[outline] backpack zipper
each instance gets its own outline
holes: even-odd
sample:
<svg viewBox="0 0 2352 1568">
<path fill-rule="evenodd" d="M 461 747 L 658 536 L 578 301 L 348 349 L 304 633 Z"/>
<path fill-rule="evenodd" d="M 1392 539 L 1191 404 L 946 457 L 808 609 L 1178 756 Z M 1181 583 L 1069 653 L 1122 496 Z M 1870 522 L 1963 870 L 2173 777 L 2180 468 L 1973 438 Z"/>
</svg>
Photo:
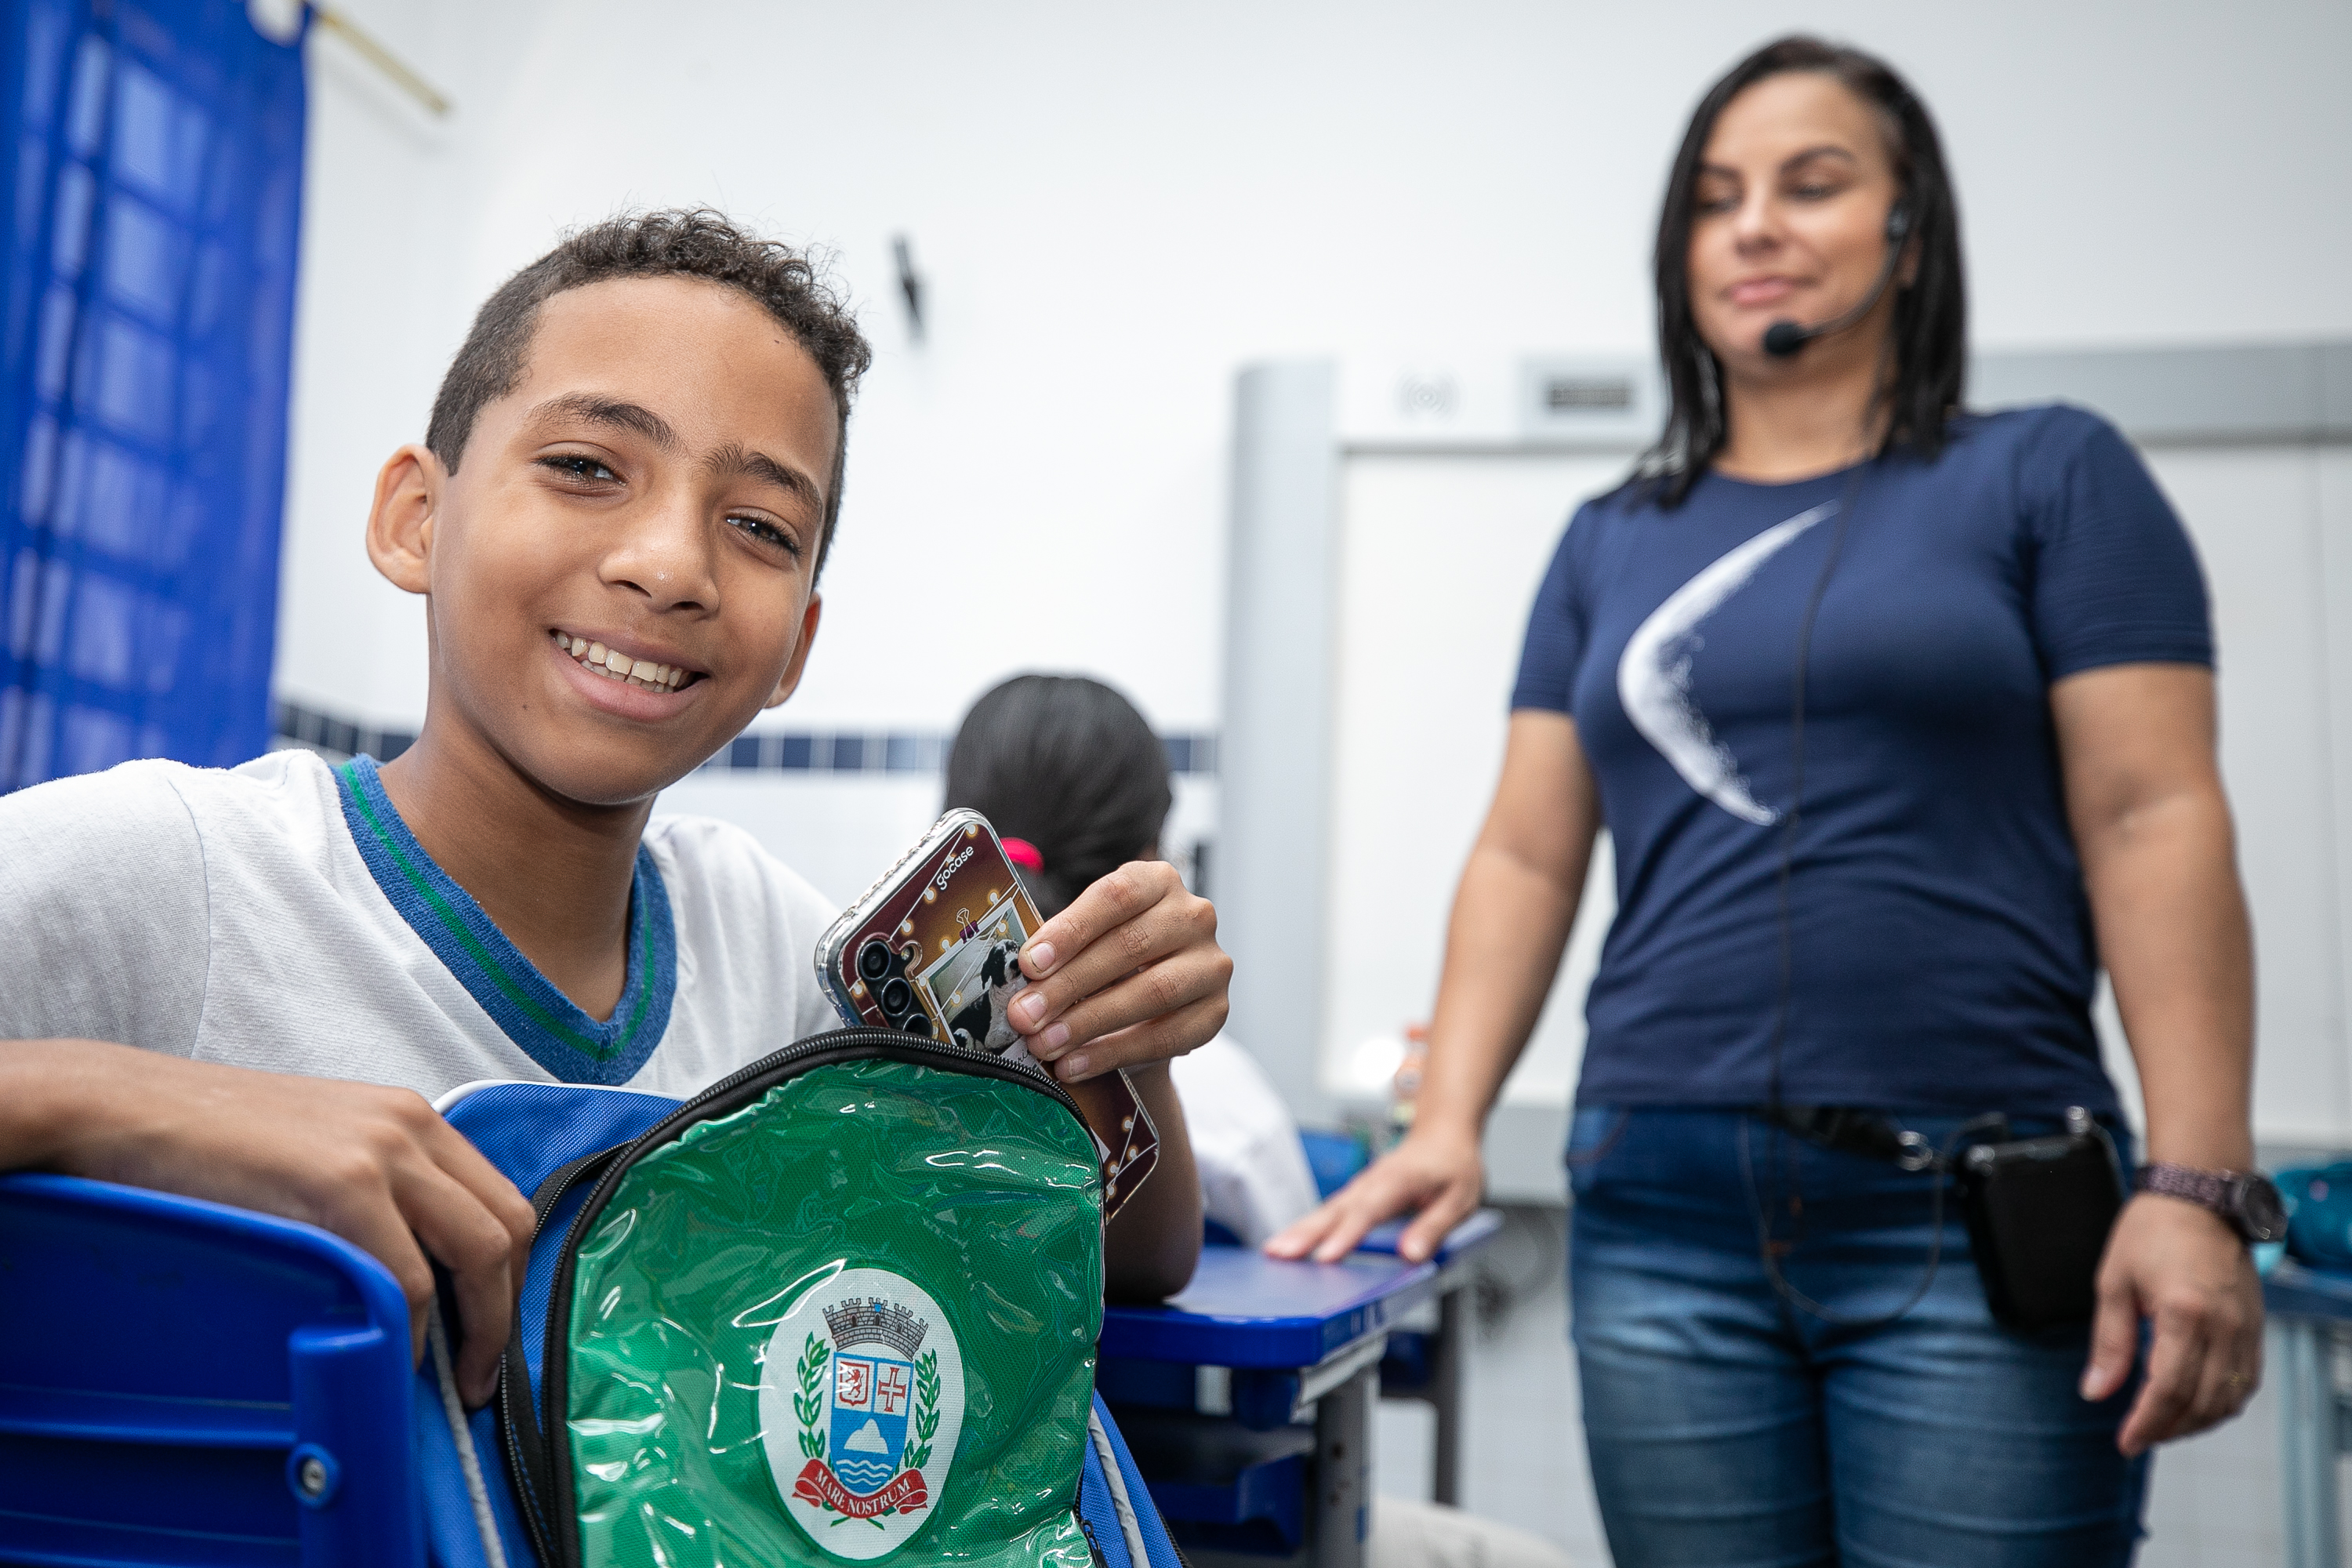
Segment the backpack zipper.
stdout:
<svg viewBox="0 0 2352 1568">
<path fill-rule="evenodd" d="M 933 1039 L 865 1025 L 825 1031 L 786 1047 L 708 1086 L 631 1141 L 578 1161 L 542 1188 L 531 1241 L 534 1251 L 550 1216 L 582 1176 L 595 1171 L 597 1182 L 571 1220 L 560 1247 L 550 1289 L 538 1398 L 530 1399 L 527 1362 L 500 1382 L 501 1417 L 509 1436 L 509 1469 L 543 1568 L 574 1568 L 579 1562 L 577 1528 L 559 1529 L 572 1493 L 568 1466 L 561 1463 L 553 1413 L 568 1381 L 557 1338 L 569 1322 L 568 1300 L 580 1240 L 639 1155 L 670 1141 L 756 1084 L 764 1092 L 811 1067 L 843 1059 L 898 1059 L 1019 1084 L 1052 1097 L 1077 1121 L 1092 1152 L 1095 1138 L 1073 1096 L 1045 1071 Z M 544 1510 L 521 1448 L 525 1431 L 536 1436 L 550 1493 Z M 509 1354 L 521 1361 L 520 1312 Z M 520 1384 L 527 1428 L 517 1418 L 517 1382 Z"/>
</svg>

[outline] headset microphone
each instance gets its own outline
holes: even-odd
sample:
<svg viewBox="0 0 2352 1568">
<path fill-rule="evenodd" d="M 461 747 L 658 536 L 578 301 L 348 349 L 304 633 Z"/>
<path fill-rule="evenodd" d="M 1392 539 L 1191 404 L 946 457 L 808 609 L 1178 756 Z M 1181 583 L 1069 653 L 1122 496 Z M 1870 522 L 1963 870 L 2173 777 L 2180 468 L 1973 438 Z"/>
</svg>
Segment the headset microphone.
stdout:
<svg viewBox="0 0 2352 1568">
<path fill-rule="evenodd" d="M 1807 327 L 1787 319 L 1771 323 L 1762 336 L 1760 346 L 1768 356 L 1781 360 L 1796 355 L 1810 341 L 1850 328 L 1874 309 L 1892 281 L 1902 254 L 1902 243 L 1909 230 L 1909 215 L 1906 203 L 1898 200 L 1890 209 L 1885 225 L 1886 256 L 1875 282 L 1864 298 L 1853 308 L 1830 321 Z"/>
</svg>

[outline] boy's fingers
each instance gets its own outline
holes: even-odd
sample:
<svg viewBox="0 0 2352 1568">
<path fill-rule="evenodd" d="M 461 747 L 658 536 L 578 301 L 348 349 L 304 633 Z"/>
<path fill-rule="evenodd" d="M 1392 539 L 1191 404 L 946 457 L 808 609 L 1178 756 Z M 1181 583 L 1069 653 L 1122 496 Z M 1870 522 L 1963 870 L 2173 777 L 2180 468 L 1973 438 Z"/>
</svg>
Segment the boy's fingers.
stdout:
<svg viewBox="0 0 2352 1568">
<path fill-rule="evenodd" d="M 460 1389 L 469 1403 L 478 1404 L 489 1394 L 498 1360 L 507 1345 L 512 1325 L 517 1281 L 512 1267 L 512 1239 L 507 1226 L 465 1185 L 434 1164 L 405 1173 L 396 1197 L 403 1215 L 426 1251 L 447 1269 L 451 1279 L 459 1334 L 456 1368 Z"/>
<path fill-rule="evenodd" d="M 1134 1067 L 1186 1054 L 1217 1035 L 1228 1015 L 1228 1002 L 1221 990 L 1137 1024 L 1089 1039 L 1075 1034 L 1058 1057 L 1046 1058 L 1055 1076 L 1065 1083 L 1084 1082 L 1124 1067 Z"/>
<path fill-rule="evenodd" d="M 1083 994 L 1046 1015 L 1047 1021 L 1028 1037 L 1027 1048 L 1041 1060 L 1054 1061 L 1102 1037 L 1183 1012 L 1203 1002 L 1213 1004 L 1218 1015 L 1209 1033 L 1221 1026 L 1232 967 L 1231 958 L 1213 945 L 1189 947 L 1128 973 L 1105 976 L 1097 988 Z M 1167 1054 L 1181 1052 L 1209 1037 L 1203 1035 L 1177 1043 L 1172 1037 Z"/>
<path fill-rule="evenodd" d="M 1022 951 L 1023 967 L 1034 981 L 1058 972 L 1071 958 L 1087 949 L 1104 934 L 1157 905 L 1174 892 L 1183 892 L 1181 880 L 1172 867 L 1162 861 L 1129 862 L 1089 885 L 1063 912 L 1047 921 Z"/>
<path fill-rule="evenodd" d="M 537 1221 L 530 1201 L 468 1140 L 436 1113 L 425 1135 L 427 1150 L 435 1163 L 463 1185 L 486 1206 L 509 1237 L 509 1254 L 518 1277 L 526 1263 Z"/>
<path fill-rule="evenodd" d="M 351 1205 L 312 1215 L 311 1221 L 344 1238 L 383 1263 L 401 1290 L 409 1310 L 413 1360 L 421 1363 L 425 1349 L 426 1314 L 436 1291 L 432 1268 L 408 1223 L 388 1194 L 348 1191 L 334 1194 Z"/>
<path fill-rule="evenodd" d="M 1067 1024 L 1075 1034 L 1080 1026 L 1071 1020 L 1073 1011 L 1110 990 L 1127 977 L 1147 973 L 1171 961 L 1189 958 L 1213 966 L 1223 957 L 1195 921 L 1179 912 L 1155 910 L 1111 931 L 1085 952 L 1066 961 L 1051 978 L 1025 985 L 1008 1008 L 1007 1016 L 1013 1026 L 1055 1050 L 1067 1047 L 1055 1026 Z M 1097 1021 L 1084 1027 L 1084 1035 L 1106 1033 L 1108 1029 Z"/>
</svg>

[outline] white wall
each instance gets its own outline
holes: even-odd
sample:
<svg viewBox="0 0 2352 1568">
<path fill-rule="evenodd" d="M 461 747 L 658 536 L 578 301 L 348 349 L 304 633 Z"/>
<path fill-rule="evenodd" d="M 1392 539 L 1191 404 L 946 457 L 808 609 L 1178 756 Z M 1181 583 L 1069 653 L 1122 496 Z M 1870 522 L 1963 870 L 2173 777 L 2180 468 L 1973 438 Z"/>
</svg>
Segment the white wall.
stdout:
<svg viewBox="0 0 2352 1568">
<path fill-rule="evenodd" d="M 2165 342 L 2352 333 L 2337 259 L 2352 246 L 2351 9 L 2332 4 L 1860 5 L 1516 4 L 1082 6 L 1075 4 L 644 5 L 629 0 L 348 0 L 347 9 L 457 100 L 449 121 L 431 123 L 331 37 L 314 38 L 312 133 L 279 672 L 285 694 L 378 723 L 413 723 L 423 710 L 422 615 L 369 572 L 358 539 L 375 466 L 421 430 L 434 384 L 479 299 L 559 229 L 627 204 L 716 203 L 775 233 L 834 247 L 880 351 L 857 415 L 824 640 L 782 727 L 943 728 L 985 684 L 1019 667 L 1089 668 L 1127 686 L 1164 730 L 1214 727 L 1225 452 L 1234 366 L 1270 354 L 1404 344 L 1641 353 L 1649 345 L 1644 258 L 1660 176 L 1683 116 L 1712 74 L 1766 36 L 1806 25 L 1876 47 L 1910 74 L 1941 119 L 1965 200 L 1979 342 L 1994 345 Z M 879 645 L 908 564 L 953 560 L 966 584 L 1007 602 L 1000 634 L 881 692 L 835 678 Z M 910 346 L 896 303 L 887 241 L 908 232 L 931 290 L 929 341 Z"/>
</svg>

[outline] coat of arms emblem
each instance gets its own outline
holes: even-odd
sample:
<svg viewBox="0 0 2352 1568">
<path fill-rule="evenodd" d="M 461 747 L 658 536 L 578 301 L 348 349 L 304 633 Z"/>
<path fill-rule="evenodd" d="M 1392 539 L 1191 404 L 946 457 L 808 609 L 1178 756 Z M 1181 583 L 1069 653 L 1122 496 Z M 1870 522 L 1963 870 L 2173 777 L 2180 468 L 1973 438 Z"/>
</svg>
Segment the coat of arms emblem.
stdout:
<svg viewBox="0 0 2352 1568">
<path fill-rule="evenodd" d="M 953 1460 L 962 1409 L 961 1360 L 952 1330 L 932 1297 L 906 1278 L 883 1268 L 850 1268 L 832 1274 L 796 1301 L 770 1341 L 761 1394 L 763 1437 L 772 1473 L 792 1515 L 830 1555 L 863 1561 L 885 1555 L 912 1535 L 937 1500 Z"/>
</svg>

